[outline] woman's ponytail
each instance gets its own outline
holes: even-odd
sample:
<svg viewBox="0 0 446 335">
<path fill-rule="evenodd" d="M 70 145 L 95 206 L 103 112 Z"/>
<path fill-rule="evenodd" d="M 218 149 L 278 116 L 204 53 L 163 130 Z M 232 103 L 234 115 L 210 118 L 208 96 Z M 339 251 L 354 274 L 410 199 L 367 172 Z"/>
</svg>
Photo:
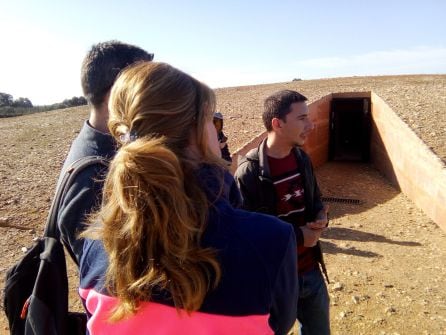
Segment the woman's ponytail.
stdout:
<svg viewBox="0 0 446 335">
<path fill-rule="evenodd" d="M 196 182 L 190 168 L 185 167 L 180 159 L 166 144 L 165 138 L 140 138 L 121 147 L 112 162 L 104 185 L 103 206 L 95 220 L 100 221 L 99 234 L 109 255 L 109 265 L 107 275 L 108 288 L 121 300 L 110 319 L 116 321 L 136 312 L 139 301 L 149 301 L 154 287 L 168 290 L 176 306 L 189 312 L 196 310 L 200 307 L 207 292 L 218 283 L 221 271 L 213 250 L 200 247 L 201 236 L 205 228 L 208 210 L 206 194 Z"/>
</svg>

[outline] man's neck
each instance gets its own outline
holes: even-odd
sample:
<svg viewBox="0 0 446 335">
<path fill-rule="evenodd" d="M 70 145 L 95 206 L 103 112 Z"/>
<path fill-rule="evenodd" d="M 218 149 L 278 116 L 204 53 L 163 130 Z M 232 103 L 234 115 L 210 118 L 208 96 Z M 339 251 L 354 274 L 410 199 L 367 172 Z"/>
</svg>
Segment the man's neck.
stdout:
<svg viewBox="0 0 446 335">
<path fill-rule="evenodd" d="M 98 108 L 92 107 L 91 112 L 90 110 L 89 122 L 90 126 L 103 133 L 109 133 L 109 130 L 107 125 L 108 121 L 108 108 L 106 111 L 107 106 Z"/>
<path fill-rule="evenodd" d="M 276 137 L 273 133 L 269 133 L 267 138 L 266 147 L 266 152 L 268 156 L 279 159 L 283 158 L 289 155 L 292 148 L 293 147 L 285 143 Z"/>
</svg>

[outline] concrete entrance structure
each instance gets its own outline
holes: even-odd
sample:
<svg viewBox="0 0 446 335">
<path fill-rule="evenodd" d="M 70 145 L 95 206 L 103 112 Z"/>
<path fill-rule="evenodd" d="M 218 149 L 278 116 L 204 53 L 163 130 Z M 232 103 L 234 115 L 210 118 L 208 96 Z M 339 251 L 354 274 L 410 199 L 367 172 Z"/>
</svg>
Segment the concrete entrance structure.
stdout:
<svg viewBox="0 0 446 335">
<path fill-rule="evenodd" d="M 370 162 L 394 185 L 398 188 L 419 207 L 436 223 L 446 232 L 446 166 L 406 124 L 397 115 L 378 95 L 372 92 L 349 92 L 345 93 L 333 93 L 325 96 L 309 105 L 310 116 L 316 127 L 308 139 L 304 148 L 311 157 L 315 168 L 327 162 L 329 158 L 330 126 L 330 112 L 332 99 L 345 99 L 370 98 L 371 104 Z M 251 149 L 257 146 L 267 134 L 263 132 L 254 138 L 241 148 L 233 153 L 233 165 L 230 170 L 235 170 L 239 156 L 243 156 Z"/>
</svg>

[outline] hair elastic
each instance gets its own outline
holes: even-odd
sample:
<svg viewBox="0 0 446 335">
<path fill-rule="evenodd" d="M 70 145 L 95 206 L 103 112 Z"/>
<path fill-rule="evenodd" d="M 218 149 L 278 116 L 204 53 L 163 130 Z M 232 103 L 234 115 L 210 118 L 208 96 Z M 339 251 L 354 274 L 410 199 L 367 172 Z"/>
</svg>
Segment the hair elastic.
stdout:
<svg viewBox="0 0 446 335">
<path fill-rule="evenodd" d="M 120 141 L 124 144 L 126 144 L 135 141 L 138 137 L 135 131 L 129 131 L 131 132 L 127 132 L 124 134 L 120 135 Z"/>
</svg>

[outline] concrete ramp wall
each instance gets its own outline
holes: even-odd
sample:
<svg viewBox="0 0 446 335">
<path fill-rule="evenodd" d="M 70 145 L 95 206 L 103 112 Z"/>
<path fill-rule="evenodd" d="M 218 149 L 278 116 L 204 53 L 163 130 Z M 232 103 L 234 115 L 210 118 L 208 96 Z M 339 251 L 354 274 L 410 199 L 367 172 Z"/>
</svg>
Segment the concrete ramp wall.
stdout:
<svg viewBox="0 0 446 335">
<path fill-rule="evenodd" d="M 247 152 L 254 148 L 258 147 L 258 146 L 267 135 L 267 131 L 265 131 L 259 134 L 247 143 L 240 148 L 239 148 L 231 154 L 232 159 L 232 163 L 228 170 L 230 170 L 232 174 L 234 174 L 237 168 L 239 160 L 246 155 Z"/>
<path fill-rule="evenodd" d="M 431 218 L 435 222 L 446 232 L 446 166 L 395 113 L 378 95 L 372 93 L 372 121 L 371 156 L 373 165 L 382 173 Z"/>
<path fill-rule="evenodd" d="M 305 144 L 303 149 L 310 155 L 313 165 L 315 168 L 323 164 L 328 161 L 329 135 L 330 135 L 329 126 L 330 104 L 333 96 L 330 94 L 308 105 L 310 117 L 314 125 L 314 129 L 310 134 Z"/>
</svg>

